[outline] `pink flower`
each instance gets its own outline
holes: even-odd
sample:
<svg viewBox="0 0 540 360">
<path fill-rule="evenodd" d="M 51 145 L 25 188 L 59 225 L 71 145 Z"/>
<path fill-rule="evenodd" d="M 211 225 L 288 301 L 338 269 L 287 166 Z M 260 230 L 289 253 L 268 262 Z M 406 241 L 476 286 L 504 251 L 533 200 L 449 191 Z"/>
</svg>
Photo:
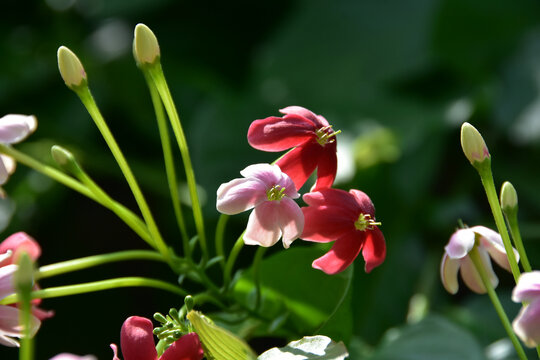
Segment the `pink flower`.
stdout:
<svg viewBox="0 0 540 360">
<path fill-rule="evenodd" d="M 17 143 L 23 140 L 37 128 L 37 121 L 34 116 L 18 115 L 11 114 L 0 118 L 0 143 L 5 144 L 10 144 Z M 4 184 L 7 180 L 9 176 L 15 169 L 15 162 L 11 157 L 2 154 L 0 157 L 0 185 Z"/>
<path fill-rule="evenodd" d="M 143 317 L 133 316 L 127 319 L 122 326 L 121 333 L 121 347 L 124 360 L 201 360 L 204 355 L 199 339 L 196 333 L 190 333 L 182 336 L 167 348 L 159 358 L 155 347 L 152 322 L 148 319 Z M 119 360 L 116 345 L 111 344 L 114 354 L 113 360 Z"/>
<path fill-rule="evenodd" d="M 20 324 L 20 310 L 12 306 L 6 305 L 0 305 L 0 344 L 3 345 L 12 347 L 19 346 L 18 342 L 15 338 L 20 338 L 22 335 L 22 330 Z M 19 266 L 13 264 L 0 267 L 0 300 L 7 296 L 16 293 L 13 284 L 13 277 Z M 32 335 L 36 333 L 40 326 L 40 320 L 36 317 L 32 315 L 32 327 L 30 331 Z"/>
<path fill-rule="evenodd" d="M 377 226 L 381 224 L 375 222 L 375 209 L 369 197 L 364 193 L 358 190 L 345 191 L 337 189 L 324 189 L 317 192 L 305 194 L 302 199 L 310 206 L 302 208 L 305 218 L 305 226 L 301 238 L 308 241 L 323 242 L 335 241 L 330 251 L 313 262 L 312 266 L 323 271 L 328 274 L 336 274 L 346 269 L 356 258 L 361 250 L 365 261 L 365 271 L 369 272 L 384 261 L 386 253 L 384 236 Z"/>
<path fill-rule="evenodd" d="M 523 273 L 520 277 L 517 284 L 512 293 L 512 300 L 515 302 L 524 302 L 529 304 L 523 306 L 520 312 L 513 322 L 513 328 L 518 337 L 529 347 L 537 347 L 540 343 L 540 271 L 534 271 L 527 273 Z"/>
<path fill-rule="evenodd" d="M 280 170 L 279 166 L 267 164 L 256 164 L 247 167 L 239 173 L 245 178 L 238 178 L 223 184 L 217 189 L 217 210 L 222 213 L 232 215 L 254 208 L 249 217 L 248 224 L 243 238 L 245 244 L 251 245 L 272 246 L 282 237 L 284 247 L 288 248 L 293 241 L 301 235 L 304 224 L 304 217 L 300 208 L 293 200 L 300 196 L 290 178 Z"/>
<path fill-rule="evenodd" d="M 457 273 L 461 268 L 461 275 L 465 283 L 472 291 L 482 294 L 487 291 L 472 261 L 468 255 L 476 243 L 484 267 L 488 274 L 491 282 L 495 288 L 498 284 L 498 279 L 494 272 L 491 264 L 490 257 L 499 265 L 509 271 L 511 270 L 500 234 L 488 228 L 481 226 L 475 226 L 471 228 L 459 229 L 453 234 L 445 248 L 445 253 L 441 261 L 440 273 L 443 285 L 449 293 L 454 294 L 458 292 L 458 286 Z M 516 259 L 520 259 L 517 251 L 514 249 Z"/>
<path fill-rule="evenodd" d="M 92 355 L 88 355 L 80 356 L 68 353 L 61 353 L 49 359 L 50 360 L 97 360 L 97 358 L 96 357 Z"/>
<path fill-rule="evenodd" d="M 289 176 L 295 184 L 296 188 L 300 189 L 312 173 L 317 169 L 317 180 L 313 190 L 332 187 L 337 171 L 336 140 L 334 136 L 340 132 L 334 132 L 325 118 L 299 106 L 289 106 L 279 111 L 285 115 L 281 117 L 268 117 L 264 119 L 255 120 L 250 126 L 248 132 L 248 141 L 251 146 L 259 150 L 275 152 L 283 151 L 291 148 L 295 148 L 287 153 L 275 163 Z"/>
</svg>

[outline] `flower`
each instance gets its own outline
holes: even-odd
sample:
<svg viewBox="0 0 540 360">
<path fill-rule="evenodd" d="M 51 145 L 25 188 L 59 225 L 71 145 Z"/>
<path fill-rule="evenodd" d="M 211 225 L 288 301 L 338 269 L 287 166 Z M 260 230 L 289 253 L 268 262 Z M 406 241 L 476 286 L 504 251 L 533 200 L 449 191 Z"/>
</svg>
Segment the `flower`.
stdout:
<svg viewBox="0 0 540 360">
<path fill-rule="evenodd" d="M 525 302 L 529 305 L 524 305 L 512 324 L 514 331 L 521 340 L 529 347 L 537 347 L 540 343 L 540 271 L 531 271 L 533 272 L 524 273 L 520 276 L 512 294 L 512 300 L 515 302 Z"/>
<path fill-rule="evenodd" d="M 300 189 L 312 173 L 317 169 L 317 180 L 313 190 L 331 187 L 336 176 L 337 169 L 336 140 L 335 136 L 340 132 L 335 132 L 323 116 L 315 114 L 309 110 L 298 106 L 289 106 L 279 111 L 285 115 L 281 117 L 268 117 L 264 119 L 255 120 L 248 129 L 248 141 L 251 146 L 259 150 L 277 152 L 292 148 L 294 148 L 279 159 L 276 163 L 293 181 L 297 189 Z"/>
<path fill-rule="evenodd" d="M 60 353 L 53 357 L 48 360 L 97 360 L 96 356 L 90 355 L 86 355 L 82 356 L 76 355 L 69 353 Z"/>
<path fill-rule="evenodd" d="M 17 143 L 23 140 L 37 128 L 37 119 L 33 116 L 10 114 L 0 118 L 0 143 L 5 144 L 12 144 Z M 9 176 L 15 169 L 15 161 L 7 155 L 1 154 L 0 157 L 0 185 L 3 185 L 7 180 Z"/>
<path fill-rule="evenodd" d="M 217 210 L 222 213 L 232 215 L 254 208 L 249 217 L 248 224 L 243 238 L 245 244 L 251 245 L 272 246 L 282 237 L 284 247 L 288 248 L 293 241 L 301 235 L 304 224 L 304 217 L 300 208 L 293 200 L 300 196 L 289 176 L 281 171 L 279 166 L 267 164 L 255 164 L 247 167 L 239 173 L 245 178 L 238 178 L 223 184 L 217 189 Z"/>
<path fill-rule="evenodd" d="M 440 269 L 440 273 L 443 285 L 449 293 L 454 294 L 458 292 L 458 286 L 457 273 L 461 268 L 461 275 L 466 285 L 473 291 L 480 294 L 486 293 L 486 289 L 472 261 L 468 255 L 476 244 L 484 267 L 494 288 L 498 285 L 498 279 L 494 272 L 491 264 L 490 257 L 499 265 L 509 271 L 511 270 L 500 234 L 488 228 L 481 226 L 474 226 L 474 227 L 457 230 L 451 237 L 448 244 L 445 247 L 445 253 L 442 259 Z M 519 260 L 519 255 L 514 248 L 515 257 Z"/>
<path fill-rule="evenodd" d="M 196 333 L 191 333 L 184 335 L 174 342 L 166 349 L 162 355 L 158 357 L 153 337 L 153 328 L 151 320 L 143 317 L 135 316 L 131 316 L 123 323 L 121 331 L 121 349 L 124 360 L 201 360 L 204 355 L 199 339 Z M 113 360 L 119 360 L 117 353 L 117 348 L 115 344 L 111 344 L 114 354 Z"/>
<path fill-rule="evenodd" d="M 301 238 L 308 241 L 323 242 L 335 241 L 330 251 L 323 256 L 313 261 L 312 266 L 323 271 L 328 274 L 336 274 L 346 269 L 356 258 L 361 250 L 365 261 L 365 271 L 369 272 L 384 261 L 386 254 L 386 248 L 383 234 L 378 227 L 379 223 L 375 222 L 375 209 L 370 199 L 364 192 L 352 189 L 348 192 L 337 189 L 324 189 L 317 192 L 305 194 L 302 199 L 309 205 L 302 208 L 305 218 L 305 226 Z"/>
<path fill-rule="evenodd" d="M 23 336 L 23 331 L 20 326 L 20 310 L 15 307 L 7 305 L 0 305 L 0 344 L 3 345 L 13 347 L 19 346 L 18 342 L 15 338 L 19 338 Z M 15 293 L 13 277 L 19 266 L 12 264 L 4 266 L 0 267 L 0 300 L 10 295 Z M 34 335 L 40 327 L 41 321 L 35 316 L 31 314 L 31 321 L 32 327 L 29 332 Z"/>
</svg>

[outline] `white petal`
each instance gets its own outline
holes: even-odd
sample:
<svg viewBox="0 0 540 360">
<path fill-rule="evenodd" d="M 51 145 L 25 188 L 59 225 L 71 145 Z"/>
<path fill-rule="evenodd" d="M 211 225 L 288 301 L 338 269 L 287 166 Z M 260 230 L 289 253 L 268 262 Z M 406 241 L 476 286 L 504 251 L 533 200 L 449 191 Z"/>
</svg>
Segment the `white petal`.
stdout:
<svg viewBox="0 0 540 360">
<path fill-rule="evenodd" d="M 16 272 L 19 266 L 12 264 L 11 265 L 7 265 L 0 267 L 0 300 L 7 296 L 16 292 L 13 285 L 13 277 L 15 272 Z"/>
<path fill-rule="evenodd" d="M 223 184 L 217 189 L 217 200 L 216 207 L 218 211 L 225 214 L 232 215 L 248 210 L 267 199 L 266 188 L 264 184 L 259 179 L 253 179 L 239 178 Z"/>
<path fill-rule="evenodd" d="M 474 232 L 480 235 L 480 245 L 487 250 L 489 254 L 498 265 L 511 272 L 511 268 L 508 259 L 506 251 L 500 234 L 488 228 L 481 226 L 476 226 L 471 228 Z M 512 248 L 515 256 L 516 260 L 519 261 L 519 254 L 516 249 Z"/>
<path fill-rule="evenodd" d="M 0 185 L 3 185 L 8 180 L 9 176 L 8 170 L 5 165 L 2 157 L 0 157 Z"/>
<path fill-rule="evenodd" d="M 523 307 L 518 315 L 515 319 L 512 324 L 514 331 L 519 338 L 529 347 L 533 348 L 540 344 L 540 301 L 536 300 L 528 305 Z"/>
<path fill-rule="evenodd" d="M 16 168 L 16 161 L 12 157 L 2 154 L 0 154 L 0 157 L 9 175 L 13 174 Z"/>
<path fill-rule="evenodd" d="M 528 302 L 535 301 L 540 298 L 540 271 L 531 271 L 533 272 L 524 273 L 519 277 L 517 285 L 514 288 L 512 294 L 512 300 L 515 302 Z"/>
<path fill-rule="evenodd" d="M 302 211 L 296 202 L 288 198 L 284 198 L 280 201 L 279 208 L 280 206 L 279 217 L 279 225 L 282 231 L 283 245 L 285 248 L 289 248 L 290 244 L 301 235 L 304 225 L 304 216 Z"/>
<path fill-rule="evenodd" d="M 276 185 L 280 185 L 280 182 L 282 174 L 281 170 L 278 165 L 273 165 L 266 163 L 260 163 L 251 165 L 240 171 L 240 174 L 246 178 L 254 178 L 258 179 L 264 183 L 268 189 L 269 189 Z"/>
<path fill-rule="evenodd" d="M 243 238 L 246 245 L 258 245 L 268 247 L 273 245 L 278 242 L 281 235 L 281 230 L 279 224 L 279 213 L 280 209 L 277 201 L 265 201 L 257 206 L 249 216 L 248 224 Z"/>
<path fill-rule="evenodd" d="M 0 143 L 10 144 L 19 142 L 26 138 L 30 133 L 34 131 L 37 126 L 37 122 L 34 116 L 19 115 L 12 114 L 4 116 L 0 120 Z"/>
<path fill-rule="evenodd" d="M 442 283 L 445 288 L 448 292 L 452 294 L 456 294 L 459 288 L 457 276 L 461 263 L 461 259 L 451 259 L 446 252 L 442 259 L 440 269 L 440 274 Z"/>
<path fill-rule="evenodd" d="M 470 251 L 473 247 L 475 242 L 475 233 L 469 229 L 460 229 L 453 233 L 450 239 L 448 244 L 445 246 L 445 250 L 449 257 L 455 259 L 460 259 L 465 257 Z"/>
<path fill-rule="evenodd" d="M 5 305 L 0 305 L 0 334 L 12 337 L 21 337 L 22 332 L 22 328 L 20 324 L 20 310 L 14 307 Z M 40 320 L 36 316 L 31 315 L 31 327 L 30 332 L 31 336 L 35 335 L 41 324 Z"/>
</svg>

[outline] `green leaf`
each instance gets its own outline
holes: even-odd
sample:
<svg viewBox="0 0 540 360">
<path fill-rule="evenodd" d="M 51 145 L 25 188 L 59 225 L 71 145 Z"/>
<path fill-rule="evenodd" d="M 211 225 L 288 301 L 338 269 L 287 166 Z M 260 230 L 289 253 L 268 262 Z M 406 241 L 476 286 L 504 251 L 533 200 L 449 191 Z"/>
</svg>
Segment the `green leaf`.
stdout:
<svg viewBox="0 0 540 360">
<path fill-rule="evenodd" d="M 337 343 L 325 336 L 316 335 L 318 336 L 305 337 L 300 340 L 291 342 L 286 347 L 280 348 L 273 348 L 260 355 L 256 360 L 341 360 L 346 359 L 349 355 L 346 348 L 342 342 Z"/>
<path fill-rule="evenodd" d="M 205 356 L 210 360 L 252 360 L 256 359 L 256 355 L 244 341 L 230 332 L 212 323 L 204 316 L 200 313 L 195 311 L 190 311 L 186 316 L 193 326 L 202 344 Z"/>
</svg>

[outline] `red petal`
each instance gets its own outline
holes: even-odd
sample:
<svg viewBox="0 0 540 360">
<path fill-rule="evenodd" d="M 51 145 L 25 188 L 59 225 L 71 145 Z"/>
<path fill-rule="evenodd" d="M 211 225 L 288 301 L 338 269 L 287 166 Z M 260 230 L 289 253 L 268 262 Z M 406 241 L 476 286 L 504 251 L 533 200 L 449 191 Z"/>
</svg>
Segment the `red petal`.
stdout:
<svg viewBox="0 0 540 360">
<path fill-rule="evenodd" d="M 357 257 L 364 243 L 364 238 L 363 233 L 356 232 L 351 232 L 336 241 L 330 251 L 323 256 L 313 261 L 312 266 L 317 269 L 319 269 L 330 275 L 338 273 L 346 269 Z"/>
<path fill-rule="evenodd" d="M 151 321 L 145 317 L 132 316 L 127 319 L 122 326 L 121 333 L 121 348 L 124 360 L 153 360 L 157 359 L 157 353 L 154 342 L 153 333 L 153 326 Z"/>
<path fill-rule="evenodd" d="M 303 195 L 303 199 L 308 205 L 313 206 L 338 207 L 351 214 L 351 217 L 356 221 L 362 210 L 353 194 L 339 189 L 321 189 L 321 190 Z"/>
<path fill-rule="evenodd" d="M 317 180 L 315 185 L 312 191 L 315 191 L 326 188 L 330 188 L 332 186 L 336 176 L 337 170 L 337 165 L 336 144 L 335 142 L 324 145 L 322 152 L 319 157 L 318 161 L 317 170 Z"/>
<path fill-rule="evenodd" d="M 204 354 L 202 347 L 197 334 L 195 333 L 190 333 L 183 336 L 178 340 L 173 343 L 162 355 L 158 360 L 200 360 L 203 358 Z"/>
<path fill-rule="evenodd" d="M 9 250 L 13 251 L 13 256 L 9 259 L 0 262 L 0 266 L 3 266 L 17 262 L 17 253 L 21 254 L 19 253 L 22 251 L 26 252 L 32 260 L 36 260 L 41 254 L 41 249 L 38 243 L 31 237 L 27 234 L 23 232 L 18 232 L 13 234 L 4 240 L 0 245 L 0 254 L 6 253 Z"/>
<path fill-rule="evenodd" d="M 325 242 L 334 241 L 341 237 L 348 232 L 355 231 L 354 222 L 356 218 L 354 214 L 341 207 L 333 206 L 322 206 L 318 207 L 311 206 L 302 208 L 305 220 L 303 234 L 299 237 L 307 241 Z"/>
<path fill-rule="evenodd" d="M 301 188 L 309 177 L 315 170 L 317 162 L 323 148 L 316 142 L 310 142 L 300 146 L 299 146 L 287 153 L 275 163 L 282 169 L 280 170 L 285 173 L 293 180 L 297 190 Z"/>
<path fill-rule="evenodd" d="M 250 125 L 247 136 L 249 144 L 256 149 L 266 151 L 282 151 L 302 144 L 310 140 L 315 137 L 315 124 L 307 119 L 297 115 L 291 115 L 283 118 L 277 117 L 269 117 L 264 119 L 256 120 Z"/>
<path fill-rule="evenodd" d="M 365 214 L 370 214 L 373 218 L 375 214 L 375 209 L 373 204 L 371 200 L 368 195 L 363 192 L 359 190 L 352 189 L 348 192 L 353 195 L 359 207 L 361 212 Z"/>
<path fill-rule="evenodd" d="M 376 227 L 370 231 L 366 231 L 365 243 L 362 252 L 363 257 L 365 261 L 365 270 L 368 274 L 374 268 L 380 265 L 385 259 L 386 253 L 386 249 L 385 240 L 383 235 L 381 231 Z"/>
<path fill-rule="evenodd" d="M 329 126 L 328 122 L 323 116 L 314 114 L 313 112 L 305 108 L 298 106 L 291 106 L 278 110 L 282 113 L 288 115 L 297 115 L 301 116 L 310 120 L 314 123 L 317 128 Z"/>
</svg>

